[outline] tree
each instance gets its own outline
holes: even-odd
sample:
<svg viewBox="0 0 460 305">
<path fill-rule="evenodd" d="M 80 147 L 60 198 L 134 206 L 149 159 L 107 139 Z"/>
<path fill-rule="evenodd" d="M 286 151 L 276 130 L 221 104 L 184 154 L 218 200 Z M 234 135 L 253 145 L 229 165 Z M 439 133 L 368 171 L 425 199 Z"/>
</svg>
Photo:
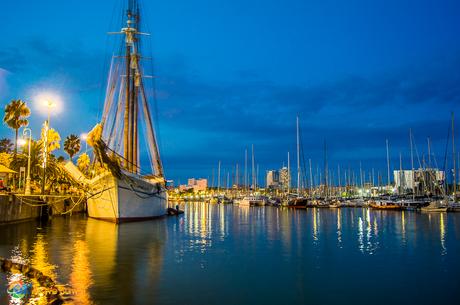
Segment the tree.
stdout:
<svg viewBox="0 0 460 305">
<path fill-rule="evenodd" d="M 59 134 L 55 129 L 49 128 L 47 134 L 47 153 L 49 154 L 53 152 L 55 150 L 60 148 L 60 142 L 61 138 Z M 41 133 L 41 142 L 44 142 L 45 129 L 43 126 Z"/>
<path fill-rule="evenodd" d="M 6 167 L 10 167 L 11 159 L 11 155 L 5 152 L 0 152 L 0 164 L 6 166 Z"/>
<path fill-rule="evenodd" d="M 81 154 L 77 161 L 77 165 L 80 170 L 84 173 L 86 173 L 90 164 L 90 160 L 89 156 L 85 153 L 84 153 L 82 154 Z"/>
<path fill-rule="evenodd" d="M 64 150 L 69 156 L 72 161 L 73 156 L 79 152 L 81 147 L 81 145 L 80 138 L 73 134 L 72 134 L 67 137 L 66 138 L 64 142 Z"/>
<path fill-rule="evenodd" d="M 17 100 L 13 100 L 5 106 L 5 113 L 3 121 L 11 128 L 15 131 L 15 148 L 14 152 L 16 157 L 17 152 L 18 132 L 19 128 L 24 127 L 28 125 L 28 121 L 27 119 L 30 115 L 30 110 L 27 106 L 25 102 L 19 99 Z"/>
<path fill-rule="evenodd" d="M 7 138 L 2 138 L 4 139 L 0 139 L 0 152 L 9 153 L 11 153 L 13 149 L 13 143 L 11 143 L 11 140 Z"/>
<path fill-rule="evenodd" d="M 46 189 L 51 189 L 55 183 L 72 183 L 72 179 L 59 163 L 58 159 L 53 154 L 49 154 L 47 159 L 46 176 Z M 31 175 L 32 181 L 42 181 L 43 175 L 43 144 L 42 140 L 36 141 L 32 141 L 30 147 L 30 157 Z M 27 167 L 28 161 L 28 145 L 24 145 L 22 152 L 18 154 L 16 160 L 11 161 L 11 168 L 17 170 L 21 167 Z"/>
</svg>

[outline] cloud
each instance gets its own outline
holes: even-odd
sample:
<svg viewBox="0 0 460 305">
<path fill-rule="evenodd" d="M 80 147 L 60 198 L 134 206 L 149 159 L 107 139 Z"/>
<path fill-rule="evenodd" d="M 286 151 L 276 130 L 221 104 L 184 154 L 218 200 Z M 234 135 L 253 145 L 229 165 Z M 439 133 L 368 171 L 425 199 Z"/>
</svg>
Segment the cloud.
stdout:
<svg viewBox="0 0 460 305">
<path fill-rule="evenodd" d="M 443 150 L 450 111 L 457 110 L 460 100 L 460 63 L 459 58 L 446 58 L 443 62 L 420 67 L 414 67 L 374 77 L 351 76 L 317 84 L 282 84 L 264 78 L 258 71 L 240 70 L 224 80 L 209 78 L 188 67 L 186 59 L 178 54 L 159 59 L 156 69 L 160 72 L 156 80 L 162 153 L 167 169 L 179 172 L 181 167 L 189 175 L 214 165 L 219 159 L 228 164 L 241 163 L 245 147 L 255 144 L 258 162 L 269 167 L 281 164 L 286 158 L 286 151 L 295 152 L 295 116 L 300 115 L 303 145 L 307 158 L 321 160 L 323 156 L 323 143 L 326 138 L 329 147 L 331 162 L 341 162 L 361 160 L 373 162 L 384 147 L 385 139 L 389 139 L 394 151 L 407 151 L 408 129 L 412 127 L 418 143 L 424 143 L 427 136 L 431 136 L 439 151 Z M 79 133 L 89 128 L 96 120 L 104 89 L 106 65 L 103 52 L 91 51 L 79 46 L 62 46 L 31 39 L 20 46 L 0 49 L 0 88 L 3 93 L 7 84 L 16 91 L 8 93 L 20 96 L 32 87 L 42 88 L 51 84 L 65 91 L 71 114 L 58 122 L 64 134 L 71 132 Z M 6 82 L 7 71 L 11 71 Z"/>
<path fill-rule="evenodd" d="M 451 110 L 458 110 L 460 96 L 460 62 L 455 58 L 448 58 L 443 64 L 407 69 L 371 78 L 355 76 L 311 86 L 293 85 L 289 86 L 262 79 L 258 74 L 247 74 L 232 81 L 224 82 L 185 74 L 181 76 L 169 75 L 160 77 L 158 87 L 163 92 L 158 101 L 163 138 L 175 137 L 165 141 L 176 141 L 185 145 L 182 151 L 179 145 L 172 151 L 174 162 L 183 159 L 197 161 L 195 168 L 211 166 L 220 158 L 231 164 L 241 159 L 245 148 L 255 143 L 259 161 L 269 166 L 282 163 L 287 151 L 295 152 L 295 115 L 299 115 L 301 120 L 302 140 L 306 156 L 318 160 L 323 159 L 323 141 L 327 140 L 331 162 L 357 162 L 362 160 L 364 164 L 374 164 L 377 159 L 384 168 L 385 139 L 389 139 L 394 154 L 400 153 L 408 154 L 408 131 L 412 129 L 421 154 L 425 149 L 426 137 L 431 137 L 435 151 L 440 155 L 444 149 Z M 169 154 L 166 147 L 164 155 Z M 194 142 L 188 139 L 199 139 Z"/>
<path fill-rule="evenodd" d="M 7 70 L 0 68 L 0 98 L 2 99 L 6 97 L 8 89 L 7 84 L 7 77 L 9 73 Z"/>
</svg>

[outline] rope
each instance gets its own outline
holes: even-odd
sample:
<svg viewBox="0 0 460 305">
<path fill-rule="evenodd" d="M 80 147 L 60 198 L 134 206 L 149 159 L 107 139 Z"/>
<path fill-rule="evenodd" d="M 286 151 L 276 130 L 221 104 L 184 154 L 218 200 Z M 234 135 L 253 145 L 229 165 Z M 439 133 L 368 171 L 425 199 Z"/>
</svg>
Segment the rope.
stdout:
<svg viewBox="0 0 460 305">
<path fill-rule="evenodd" d="M 135 190 L 132 183 L 129 182 L 133 182 L 129 179 L 123 179 L 123 180 L 130 188 L 134 193 L 137 196 L 142 199 L 145 199 L 153 197 L 162 198 L 162 197 L 157 194 L 159 194 L 163 191 L 167 190 L 166 189 L 161 187 L 156 186 L 158 190 L 157 192 L 153 192 L 149 194 L 148 194 L 145 196 L 139 194 L 143 194 Z"/>
</svg>

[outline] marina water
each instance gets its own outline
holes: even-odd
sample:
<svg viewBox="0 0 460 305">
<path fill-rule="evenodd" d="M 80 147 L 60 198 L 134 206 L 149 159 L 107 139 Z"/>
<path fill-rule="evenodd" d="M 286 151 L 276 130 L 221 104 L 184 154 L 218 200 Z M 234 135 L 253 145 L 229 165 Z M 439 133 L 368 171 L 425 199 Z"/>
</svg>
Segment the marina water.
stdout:
<svg viewBox="0 0 460 305">
<path fill-rule="evenodd" d="M 61 284 L 67 284 L 72 291 L 74 304 L 365 304 L 457 304 L 460 281 L 460 213 L 426 213 L 402 211 L 379 211 L 363 208 L 319 209 L 295 210 L 272 207 L 241 207 L 229 205 L 214 205 L 202 203 L 188 203 L 180 207 L 186 212 L 178 217 L 166 217 L 158 220 L 118 225 L 77 215 L 65 218 L 57 217 L 45 222 L 30 222 L 0 226 L 0 256 L 18 259 L 28 262 Z M 0 304 L 8 304 L 6 274 L 0 274 Z"/>
</svg>

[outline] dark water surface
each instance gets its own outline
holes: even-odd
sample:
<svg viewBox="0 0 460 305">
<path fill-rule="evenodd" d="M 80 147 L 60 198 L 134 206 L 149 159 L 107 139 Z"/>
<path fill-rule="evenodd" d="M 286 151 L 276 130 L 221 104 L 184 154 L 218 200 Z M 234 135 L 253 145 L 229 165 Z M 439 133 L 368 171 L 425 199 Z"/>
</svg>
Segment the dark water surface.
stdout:
<svg viewBox="0 0 460 305">
<path fill-rule="evenodd" d="M 0 257 L 21 257 L 59 282 L 71 285 L 76 294 L 74 300 L 75 304 L 364 304 L 460 304 L 460 214 L 444 213 L 423 214 L 415 212 L 377 211 L 362 208 L 292 210 L 270 207 L 239 208 L 238 206 L 191 203 L 183 206 L 185 215 L 145 222 L 117 225 L 80 216 L 68 218 L 55 218 L 46 223 L 30 222 L 0 227 Z M 8 304 L 6 275 L 0 273 L 0 304 Z"/>
</svg>

